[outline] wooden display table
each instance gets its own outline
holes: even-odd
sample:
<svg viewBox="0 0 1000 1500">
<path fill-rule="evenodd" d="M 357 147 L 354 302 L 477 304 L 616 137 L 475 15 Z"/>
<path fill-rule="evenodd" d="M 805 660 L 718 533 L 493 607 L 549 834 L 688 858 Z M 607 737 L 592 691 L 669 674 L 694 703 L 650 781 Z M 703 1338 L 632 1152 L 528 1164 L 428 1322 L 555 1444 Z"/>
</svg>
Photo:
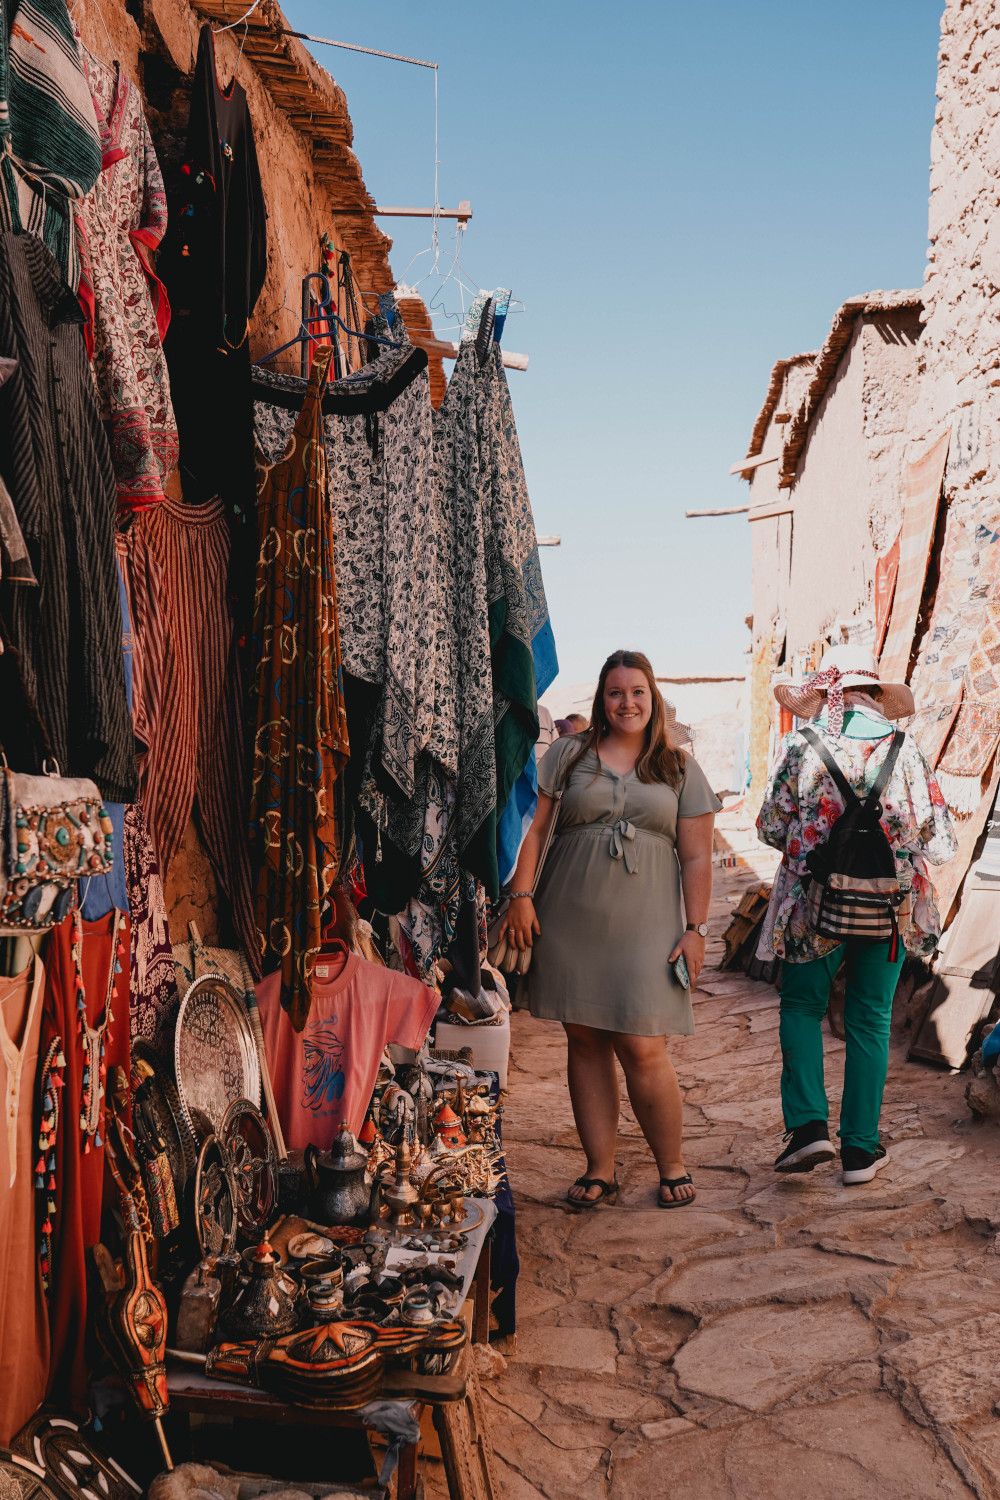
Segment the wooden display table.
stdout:
<svg viewBox="0 0 1000 1500">
<path fill-rule="evenodd" d="M 167 1384 L 172 1411 L 226 1419 L 246 1419 L 277 1424 L 365 1430 L 358 1410 L 316 1410 L 294 1405 L 261 1389 L 211 1378 L 187 1364 L 174 1364 L 168 1369 Z M 454 1372 L 444 1375 L 423 1375 L 403 1370 L 386 1370 L 378 1399 L 416 1402 L 415 1415 L 418 1424 L 426 1407 L 434 1409 L 467 1402 L 470 1366 L 470 1349 L 468 1344 L 460 1351 Z M 488 1234 L 496 1211 L 491 1203 L 482 1223 L 471 1234 L 457 1270 L 463 1277 L 464 1300 L 473 1299 L 470 1336 L 473 1342 L 488 1341 L 490 1296 L 490 1245 Z M 418 1443 L 403 1446 L 397 1471 L 396 1500 L 416 1500 Z"/>
</svg>

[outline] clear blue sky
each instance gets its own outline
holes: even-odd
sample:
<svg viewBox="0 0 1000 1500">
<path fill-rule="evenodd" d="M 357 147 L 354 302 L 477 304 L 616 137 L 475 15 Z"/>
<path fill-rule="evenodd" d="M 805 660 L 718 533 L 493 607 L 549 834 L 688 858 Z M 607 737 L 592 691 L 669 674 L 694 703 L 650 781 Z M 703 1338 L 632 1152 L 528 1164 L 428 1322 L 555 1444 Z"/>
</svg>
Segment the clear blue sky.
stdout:
<svg viewBox="0 0 1000 1500">
<path fill-rule="evenodd" d="M 941 0 L 714 0 L 713 4 L 674 0 L 506 0 L 505 5 L 379 0 L 349 9 L 315 0 L 285 0 L 286 12 L 299 29 L 439 62 L 441 204 L 473 203 L 461 261 L 476 286 L 510 285 L 527 310 L 510 321 L 504 343 L 531 356 L 528 373 L 509 373 L 537 530 L 562 535 L 562 547 L 541 554 L 564 683 L 593 679 L 606 652 L 623 645 L 647 649 L 662 672 L 740 670 L 750 601 L 750 528 L 744 517 L 686 522 L 683 510 L 743 503 L 747 487 L 726 472 L 744 450 L 774 359 L 820 345 L 839 302 L 867 289 L 921 285 L 925 260 L 929 150 Z M 433 199 L 433 76 L 429 71 L 322 47 L 311 49 L 345 89 L 366 184 L 380 202 L 429 206 Z M 398 279 L 430 239 L 430 222 L 382 221 L 395 240 L 391 263 Z M 406 279 L 424 274 L 426 255 Z"/>
</svg>

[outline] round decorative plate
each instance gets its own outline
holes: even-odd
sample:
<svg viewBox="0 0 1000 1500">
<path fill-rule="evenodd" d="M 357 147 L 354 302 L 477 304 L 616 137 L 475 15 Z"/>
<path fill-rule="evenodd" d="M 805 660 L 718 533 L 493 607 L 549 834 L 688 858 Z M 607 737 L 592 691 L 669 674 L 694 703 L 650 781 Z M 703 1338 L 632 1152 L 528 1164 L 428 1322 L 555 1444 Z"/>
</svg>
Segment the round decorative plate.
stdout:
<svg viewBox="0 0 1000 1500">
<path fill-rule="evenodd" d="M 202 1258 L 212 1255 L 228 1255 L 235 1246 L 238 1225 L 237 1206 L 237 1189 L 227 1151 L 215 1135 L 209 1135 L 203 1144 L 198 1157 L 194 1186 L 195 1227 Z"/>
<path fill-rule="evenodd" d="M 222 1123 L 219 1137 L 228 1154 L 236 1184 L 237 1196 L 237 1213 L 240 1232 L 254 1243 L 258 1242 L 273 1218 L 278 1199 L 277 1155 L 273 1136 L 260 1110 L 248 1099 L 239 1099 L 229 1106 Z"/>
<path fill-rule="evenodd" d="M 12 1441 L 18 1455 L 29 1458 L 45 1471 L 47 1483 L 67 1500 L 135 1500 L 143 1494 L 142 1487 L 112 1458 L 97 1447 L 92 1436 L 82 1433 L 75 1420 L 43 1411 L 36 1414 Z"/>
<path fill-rule="evenodd" d="M 176 1025 L 175 1040 L 175 1071 L 181 1104 L 191 1130 L 195 1133 L 195 1111 L 208 1118 L 216 1135 L 220 1131 L 228 1106 L 241 1098 L 259 1105 L 260 1093 L 260 1067 L 254 1037 L 241 996 L 229 980 L 221 974 L 207 974 L 194 981 L 182 999 Z"/>
<path fill-rule="evenodd" d="M 197 1159 L 197 1136 L 193 1135 L 183 1109 L 176 1085 L 167 1065 L 151 1046 L 141 1040 L 133 1044 L 133 1058 L 145 1062 L 152 1071 L 148 1101 L 159 1134 L 163 1139 L 178 1201 L 182 1200 L 186 1187 L 193 1177 Z"/>
<path fill-rule="evenodd" d="M 18 1456 L 0 1447 L 0 1500 L 63 1500 L 58 1491 L 48 1478 L 46 1471 L 32 1460 Z"/>
</svg>

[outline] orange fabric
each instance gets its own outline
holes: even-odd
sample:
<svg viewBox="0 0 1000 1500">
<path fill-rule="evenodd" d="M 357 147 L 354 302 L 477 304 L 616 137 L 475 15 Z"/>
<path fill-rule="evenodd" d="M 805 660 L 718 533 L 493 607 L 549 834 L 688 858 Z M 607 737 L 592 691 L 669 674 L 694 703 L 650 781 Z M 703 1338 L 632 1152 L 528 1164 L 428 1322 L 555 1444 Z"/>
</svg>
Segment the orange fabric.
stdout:
<svg viewBox="0 0 1000 1500">
<path fill-rule="evenodd" d="M 892 546 L 877 562 L 875 582 L 875 631 L 874 654 L 878 658 L 884 645 L 899 569 L 901 531 Z"/>
<path fill-rule="evenodd" d="M 42 1015 L 42 994 L 31 1004 L 36 981 L 41 991 L 46 977 L 40 960 L 36 959 L 20 976 L 0 979 L 0 1023 L 18 1056 L 11 1067 L 10 1046 L 0 1046 L 0 1102 L 12 1097 L 12 1072 L 16 1072 L 16 1120 L 13 1124 L 14 1152 L 11 1160 L 7 1129 L 0 1127 L 0 1446 L 6 1446 L 45 1398 L 49 1361 L 49 1329 L 38 1254 L 35 1187 L 36 1133 L 35 1089 Z"/>
</svg>

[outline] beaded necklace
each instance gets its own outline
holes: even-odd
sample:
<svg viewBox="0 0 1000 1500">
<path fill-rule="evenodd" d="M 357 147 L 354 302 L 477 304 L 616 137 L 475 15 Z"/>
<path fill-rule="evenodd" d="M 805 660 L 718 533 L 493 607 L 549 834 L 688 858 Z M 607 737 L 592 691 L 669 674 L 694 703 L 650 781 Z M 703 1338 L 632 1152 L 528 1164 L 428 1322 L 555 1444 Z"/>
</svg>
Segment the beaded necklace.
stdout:
<svg viewBox="0 0 1000 1500">
<path fill-rule="evenodd" d="M 77 907 L 72 914 L 72 935 L 71 952 L 75 969 L 77 1005 L 77 1033 L 80 1038 L 84 1056 L 79 1122 L 84 1155 L 102 1147 L 106 1069 L 106 1033 L 113 1019 L 112 1001 L 116 976 L 122 972 L 125 918 L 119 910 L 114 909 L 112 931 L 113 940 L 103 1019 L 97 1027 L 91 1027 L 87 1021 L 86 998 L 82 967 L 83 934 L 81 913 Z"/>
</svg>

